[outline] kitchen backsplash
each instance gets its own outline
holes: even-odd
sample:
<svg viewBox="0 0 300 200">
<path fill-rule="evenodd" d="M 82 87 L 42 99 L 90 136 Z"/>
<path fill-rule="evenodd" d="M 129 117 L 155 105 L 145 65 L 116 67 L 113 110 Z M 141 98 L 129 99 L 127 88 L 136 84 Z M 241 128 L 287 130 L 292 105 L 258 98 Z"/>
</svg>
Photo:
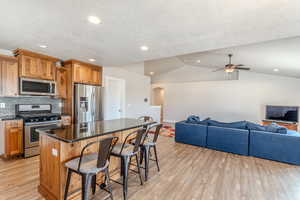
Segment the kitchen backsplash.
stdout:
<svg viewBox="0 0 300 200">
<path fill-rule="evenodd" d="M 51 104 L 52 106 L 52 112 L 55 113 L 61 113 L 61 109 L 60 105 L 62 102 L 62 100 L 48 97 L 1 97 L 0 99 L 0 103 L 5 103 L 5 108 L 1 108 L 1 104 L 0 107 L 0 116 L 13 115 L 15 115 L 15 105 L 18 104 Z"/>
</svg>

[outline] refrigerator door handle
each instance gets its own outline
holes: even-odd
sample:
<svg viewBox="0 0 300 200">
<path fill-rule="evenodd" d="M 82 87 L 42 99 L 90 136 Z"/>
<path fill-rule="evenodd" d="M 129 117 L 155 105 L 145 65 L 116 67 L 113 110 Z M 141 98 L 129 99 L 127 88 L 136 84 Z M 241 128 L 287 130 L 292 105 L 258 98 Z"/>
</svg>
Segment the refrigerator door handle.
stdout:
<svg viewBox="0 0 300 200">
<path fill-rule="evenodd" d="M 93 89 L 92 95 L 91 104 L 92 104 L 91 108 L 92 110 L 91 109 L 92 116 L 92 120 L 95 121 L 95 92 Z"/>
</svg>

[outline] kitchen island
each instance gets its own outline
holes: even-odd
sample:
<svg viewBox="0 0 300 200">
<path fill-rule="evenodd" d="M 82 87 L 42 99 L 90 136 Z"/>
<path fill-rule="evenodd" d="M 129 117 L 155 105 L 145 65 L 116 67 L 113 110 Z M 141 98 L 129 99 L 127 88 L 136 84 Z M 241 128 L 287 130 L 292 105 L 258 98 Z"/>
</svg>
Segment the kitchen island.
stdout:
<svg viewBox="0 0 300 200">
<path fill-rule="evenodd" d="M 68 126 L 50 130 L 42 129 L 37 130 L 40 134 L 40 184 L 38 188 L 39 192 L 48 200 L 63 200 L 67 169 L 65 167 L 66 162 L 74 158 L 80 156 L 81 149 L 88 143 L 110 136 L 116 136 L 119 138 L 118 142 L 123 142 L 126 136 L 133 131 L 144 126 L 154 123 L 153 121 L 144 122 L 140 120 L 124 118 L 124 119 L 111 120 L 97 121 L 88 123 L 74 124 Z M 69 192 L 75 194 L 79 192 L 81 188 L 81 179 L 76 173 L 72 177 Z M 120 163 L 116 158 L 112 157 L 110 163 L 110 171 L 112 173 L 119 168 Z M 88 153 L 92 153 L 97 151 L 97 145 L 93 145 L 85 151 Z M 100 183 L 102 180 L 102 175 L 96 178 Z"/>
</svg>

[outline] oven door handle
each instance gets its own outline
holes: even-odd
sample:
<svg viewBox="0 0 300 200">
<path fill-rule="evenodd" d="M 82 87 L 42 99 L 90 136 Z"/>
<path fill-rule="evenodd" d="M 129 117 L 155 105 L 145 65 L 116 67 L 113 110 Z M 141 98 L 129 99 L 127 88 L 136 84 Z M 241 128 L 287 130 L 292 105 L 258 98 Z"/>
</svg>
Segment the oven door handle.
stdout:
<svg viewBox="0 0 300 200">
<path fill-rule="evenodd" d="M 50 125 L 59 123 L 63 123 L 62 122 L 61 120 L 57 120 L 53 121 L 49 122 L 50 121 L 46 122 L 31 122 L 25 123 L 25 126 L 28 127 L 39 126 Z"/>
</svg>

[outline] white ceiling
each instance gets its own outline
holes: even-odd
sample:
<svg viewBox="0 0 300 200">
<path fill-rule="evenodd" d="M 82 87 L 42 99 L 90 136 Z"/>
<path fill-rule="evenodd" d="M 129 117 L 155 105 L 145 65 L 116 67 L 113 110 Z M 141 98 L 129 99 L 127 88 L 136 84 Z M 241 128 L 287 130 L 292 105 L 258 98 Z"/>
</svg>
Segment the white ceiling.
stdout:
<svg viewBox="0 0 300 200">
<path fill-rule="evenodd" d="M 232 63 L 237 64 L 243 64 L 247 67 L 251 67 L 251 71 L 262 73 L 286 76 L 300 78 L 300 37 L 295 37 L 284 39 L 254 44 L 216 50 L 190 54 L 164 59 L 149 61 L 145 62 L 145 73 L 149 75 L 149 71 L 153 71 L 157 75 L 165 73 L 162 69 L 169 71 L 176 70 L 183 67 L 192 66 L 202 68 L 211 69 L 207 72 L 211 72 L 215 69 L 223 67 L 228 63 L 228 54 L 233 53 Z M 173 69 L 169 64 L 171 59 L 173 62 Z M 274 72 L 274 69 L 278 69 L 278 72 Z M 196 62 L 200 59 L 200 63 Z"/>
<path fill-rule="evenodd" d="M 64 59 L 74 58 L 84 60 L 95 58 L 97 64 L 108 65 L 120 65 L 190 53 L 227 47 L 268 40 L 300 35 L 300 17 L 299 12 L 300 0 L 256 0 L 248 1 L 226 0 L 153 0 L 146 1 L 134 0 L 0 0 L 0 48 L 12 50 L 19 47 L 41 52 Z M 99 25 L 90 24 L 86 18 L 91 15 L 99 16 L 103 23 Z M 142 44 L 149 46 L 149 52 L 141 52 L 139 48 Z M 46 44 L 48 49 L 39 49 L 38 44 Z"/>
</svg>

